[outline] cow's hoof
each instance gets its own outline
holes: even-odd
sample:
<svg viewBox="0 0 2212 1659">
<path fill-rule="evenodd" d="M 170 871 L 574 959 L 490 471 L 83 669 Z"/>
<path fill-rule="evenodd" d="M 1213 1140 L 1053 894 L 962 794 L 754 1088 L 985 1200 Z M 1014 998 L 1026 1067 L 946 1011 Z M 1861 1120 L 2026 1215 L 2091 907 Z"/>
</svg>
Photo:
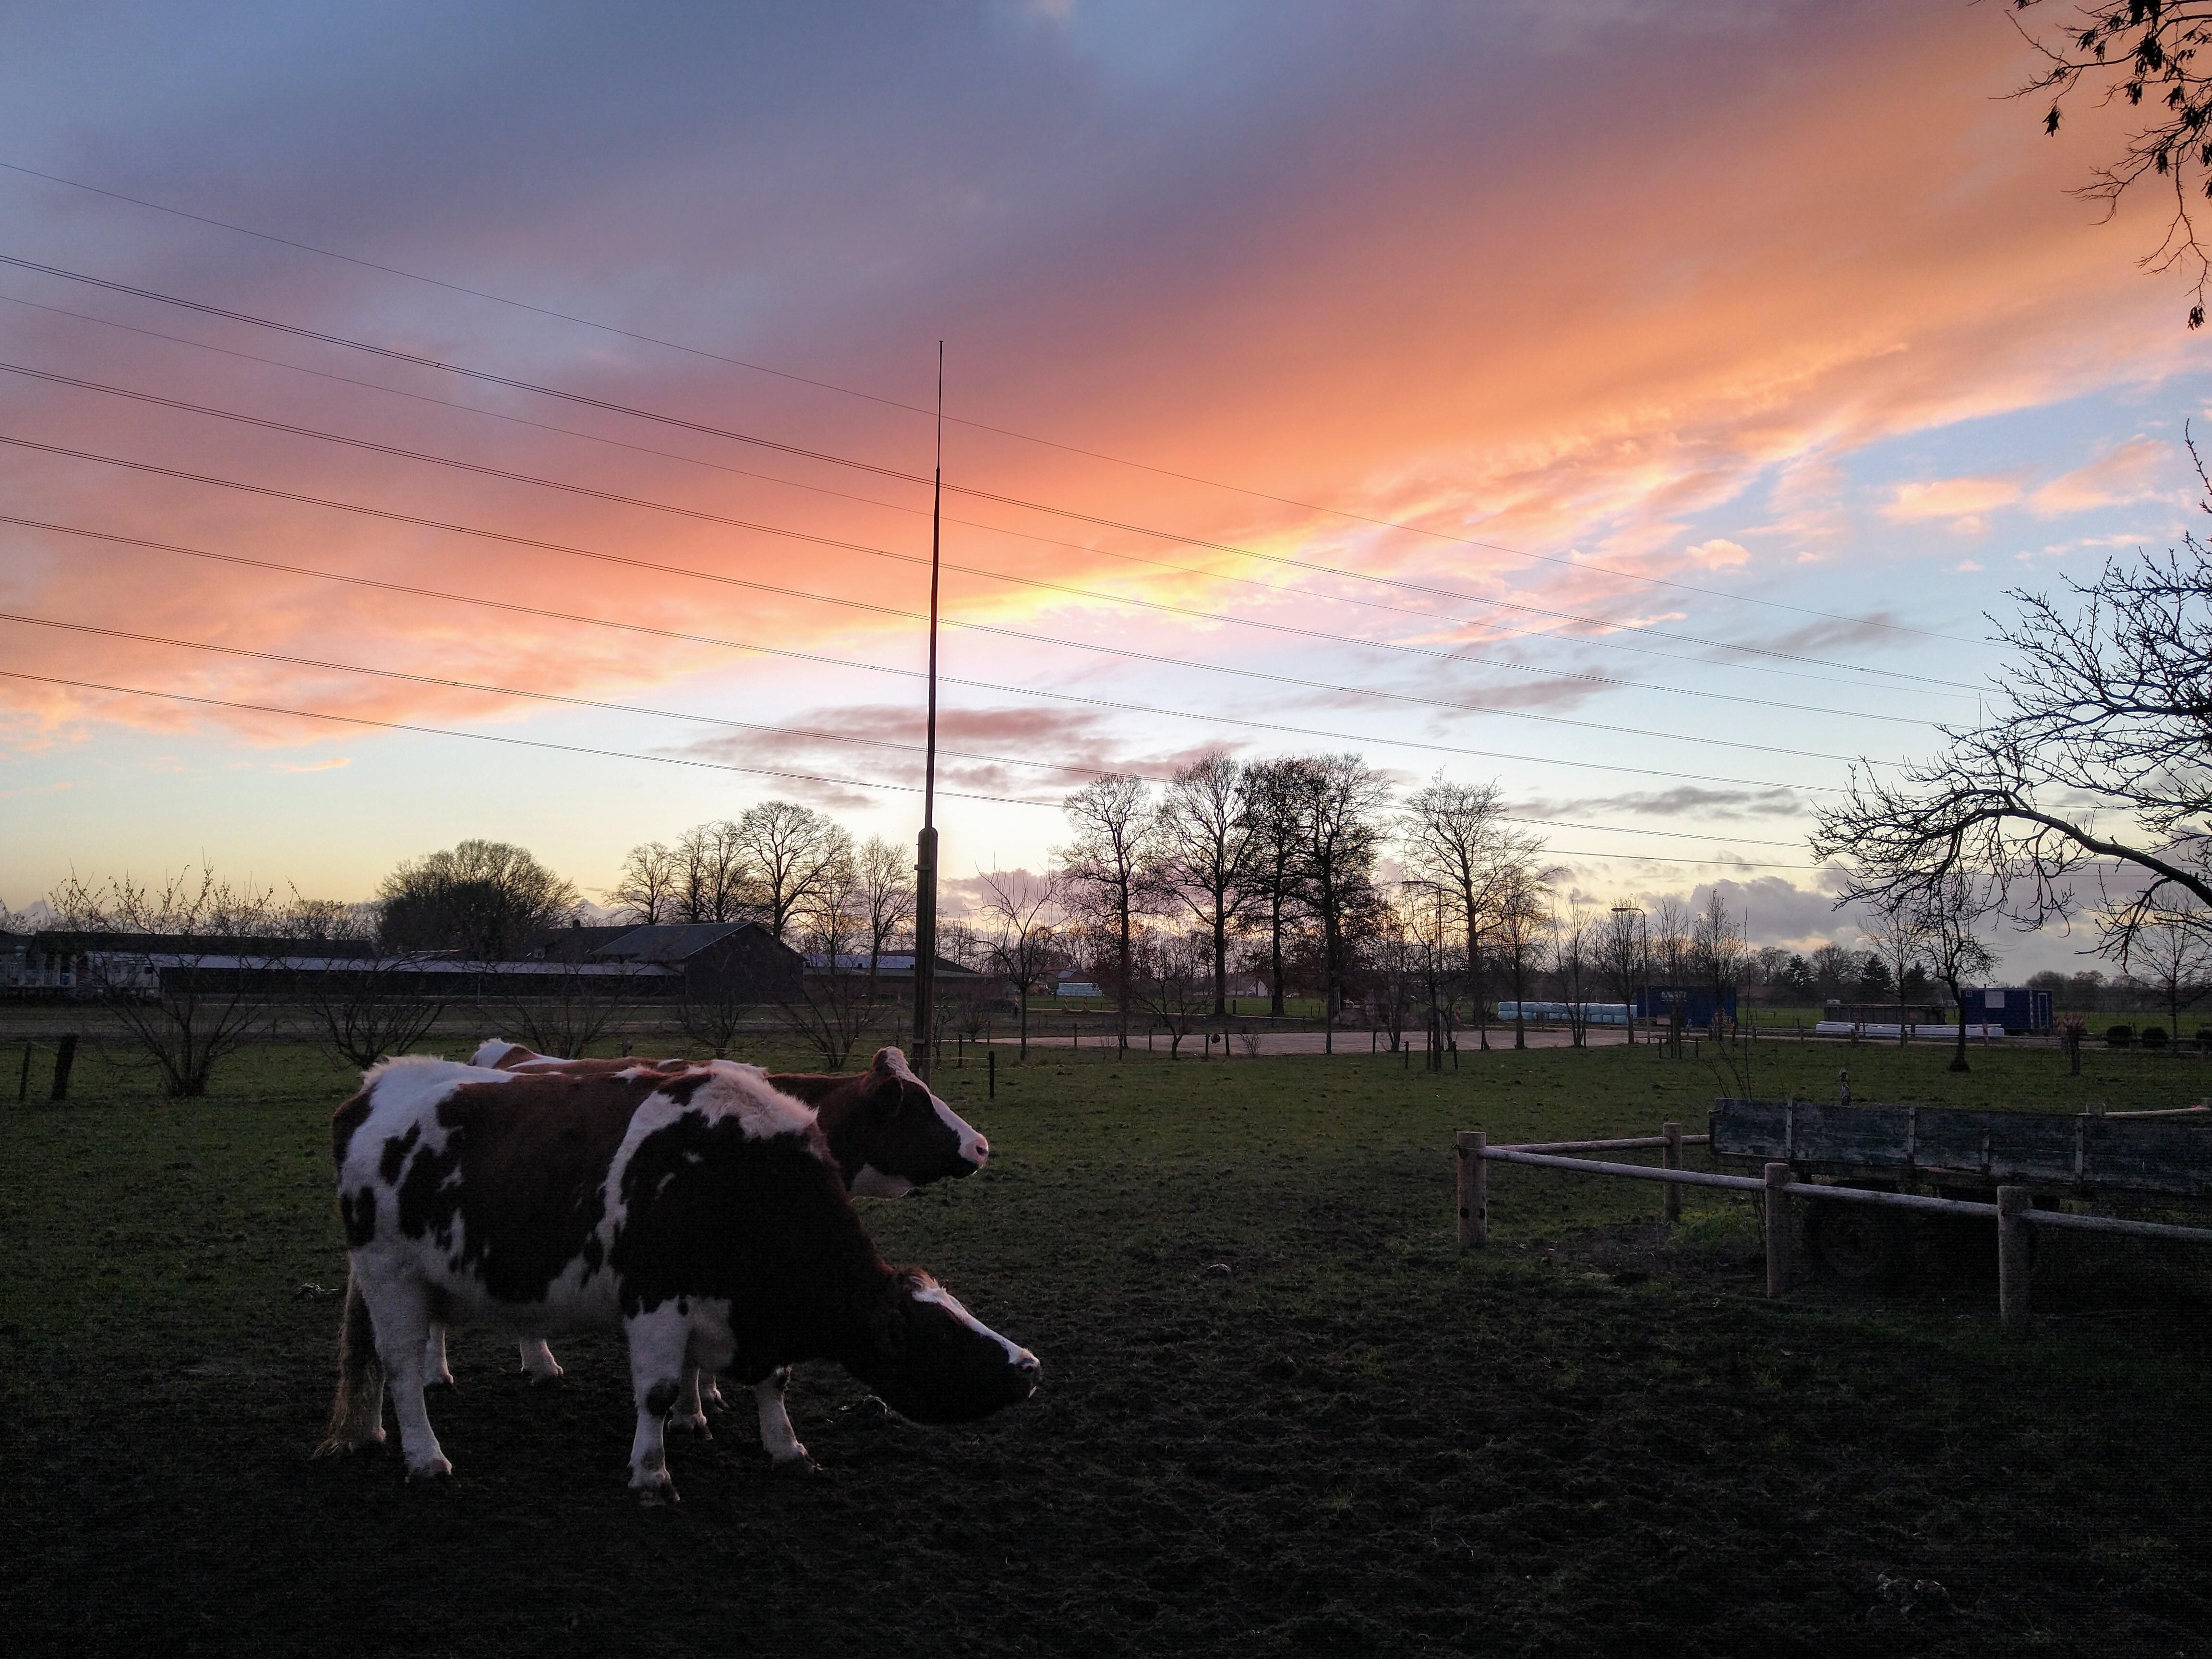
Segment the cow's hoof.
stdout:
<svg viewBox="0 0 2212 1659">
<path fill-rule="evenodd" d="M 803 1477 L 820 1473 L 820 1467 L 801 1445 L 789 1456 L 775 1460 L 772 1464 L 772 1473 L 781 1476 Z"/>
<path fill-rule="evenodd" d="M 456 1381 L 449 1370 L 426 1379 L 422 1386 L 426 1391 L 435 1389 L 450 1389 L 457 1388 Z"/>
<path fill-rule="evenodd" d="M 709 1407 L 718 1409 L 724 1408 L 727 1403 L 719 1387 L 711 1384 L 702 1389 L 700 1395 L 702 1407 Z"/>
<path fill-rule="evenodd" d="M 671 1429 L 697 1436 L 700 1439 L 711 1441 L 714 1437 L 707 1419 L 703 1413 L 695 1416 L 681 1413 L 671 1413 L 667 1420 L 667 1426 Z"/>
<path fill-rule="evenodd" d="M 672 1506 L 680 1503 L 680 1499 L 671 1478 L 664 1470 L 641 1480 L 633 1480 L 633 1487 L 637 1492 L 641 1504 L 646 1507 Z"/>
<path fill-rule="evenodd" d="M 565 1376 L 565 1370 L 556 1363 L 548 1369 L 540 1370 L 526 1370 L 526 1374 L 532 1385 L 560 1381 Z"/>
<path fill-rule="evenodd" d="M 407 1477 L 410 1483 L 449 1483 L 453 1478 L 453 1468 L 448 1460 L 441 1455 L 422 1464 L 410 1466 L 408 1470 Z"/>
</svg>

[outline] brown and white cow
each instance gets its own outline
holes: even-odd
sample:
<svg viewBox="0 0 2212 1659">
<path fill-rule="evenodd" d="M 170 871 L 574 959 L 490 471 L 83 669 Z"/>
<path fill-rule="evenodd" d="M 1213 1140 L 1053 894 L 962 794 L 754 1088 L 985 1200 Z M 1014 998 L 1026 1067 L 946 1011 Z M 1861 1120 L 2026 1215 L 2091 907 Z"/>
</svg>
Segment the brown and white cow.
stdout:
<svg viewBox="0 0 2212 1659">
<path fill-rule="evenodd" d="M 938 1180 L 963 1178 L 982 1168 L 989 1158 L 989 1142 L 916 1077 L 902 1049 L 890 1046 L 878 1050 L 868 1071 L 852 1074 L 767 1073 L 769 1085 L 813 1106 L 850 1191 L 857 1196 L 896 1198 Z M 472 1059 L 475 1065 L 532 1074 L 624 1075 L 640 1068 L 673 1073 L 705 1062 L 629 1059 L 572 1060 L 544 1055 L 514 1043 L 494 1038 L 482 1044 Z"/>
<path fill-rule="evenodd" d="M 650 1501 L 673 1498 L 662 1434 L 688 1365 L 728 1370 L 756 1383 L 799 1359 L 836 1359 L 902 1414 L 923 1422 L 971 1421 L 1033 1394 L 1040 1368 L 1035 1356 L 983 1326 L 925 1273 L 885 1264 L 861 1225 L 811 1110 L 767 1085 L 755 1069 L 729 1065 L 594 1076 L 532 1075 L 409 1058 L 380 1065 L 332 1118 L 333 1151 L 350 1267 L 337 1399 L 324 1452 L 380 1443 L 383 1385 L 390 1378 L 410 1479 L 450 1474 L 423 1405 L 425 1341 L 434 1322 L 543 1334 L 616 1328 L 627 1340 L 637 1413 L 629 1483 Z"/>
</svg>

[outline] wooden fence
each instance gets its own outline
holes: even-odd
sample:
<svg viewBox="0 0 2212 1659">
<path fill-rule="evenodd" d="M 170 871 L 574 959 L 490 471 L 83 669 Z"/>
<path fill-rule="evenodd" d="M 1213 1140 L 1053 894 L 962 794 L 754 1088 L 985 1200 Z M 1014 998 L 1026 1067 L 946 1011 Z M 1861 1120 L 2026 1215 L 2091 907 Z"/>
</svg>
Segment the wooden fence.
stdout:
<svg viewBox="0 0 2212 1659">
<path fill-rule="evenodd" d="M 1796 1274 L 1791 1211 L 1796 1201 L 1836 1202 L 1992 1219 L 1996 1223 L 2000 1316 L 2007 1334 L 2024 1336 L 2031 1327 L 2031 1228 L 2212 1243 L 2212 1228 L 2033 1208 L 2028 1186 L 2000 1184 L 1994 1204 L 1797 1181 L 1788 1162 L 1767 1161 L 1761 1178 L 1682 1169 L 1681 1147 L 1709 1141 L 1707 1136 L 1683 1136 L 1677 1123 L 1668 1122 L 1659 1136 L 1490 1146 L 1482 1130 L 1461 1131 L 1455 1135 L 1457 1239 L 1462 1247 L 1481 1248 L 1489 1244 L 1488 1165 L 1506 1163 L 1665 1183 L 1662 1214 L 1670 1224 L 1679 1218 L 1680 1188 L 1692 1186 L 1757 1194 L 1763 1200 L 1767 1297 L 1778 1297 L 1789 1291 Z M 1663 1155 L 1659 1166 L 1604 1161 L 1577 1154 L 1656 1147 Z"/>
</svg>

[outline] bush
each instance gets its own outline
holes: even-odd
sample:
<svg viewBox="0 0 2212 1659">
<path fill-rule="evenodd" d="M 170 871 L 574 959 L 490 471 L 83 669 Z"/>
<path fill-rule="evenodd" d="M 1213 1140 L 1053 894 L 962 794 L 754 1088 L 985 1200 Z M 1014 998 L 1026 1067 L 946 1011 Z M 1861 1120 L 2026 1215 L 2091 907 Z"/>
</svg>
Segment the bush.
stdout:
<svg viewBox="0 0 2212 1659">
<path fill-rule="evenodd" d="M 2166 1044 L 2167 1034 L 2162 1026 L 2148 1025 L 2141 1034 L 2141 1044 L 2147 1048 L 2162 1048 Z"/>
<path fill-rule="evenodd" d="M 2132 1026 L 2124 1023 L 2112 1024 L 2106 1032 L 2106 1040 L 2110 1047 L 2121 1048 L 2128 1046 L 2134 1035 Z"/>
</svg>

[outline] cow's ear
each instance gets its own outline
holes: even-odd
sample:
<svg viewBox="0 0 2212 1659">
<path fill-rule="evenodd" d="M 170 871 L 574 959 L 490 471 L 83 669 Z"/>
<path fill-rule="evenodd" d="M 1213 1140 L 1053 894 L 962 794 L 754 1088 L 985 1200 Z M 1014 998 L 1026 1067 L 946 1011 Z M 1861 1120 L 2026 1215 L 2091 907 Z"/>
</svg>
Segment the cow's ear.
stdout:
<svg viewBox="0 0 2212 1659">
<path fill-rule="evenodd" d="M 875 1084 L 866 1097 L 867 1111 L 872 1118 L 887 1119 L 895 1115 L 902 1106 L 908 1085 L 903 1079 L 892 1076 L 885 1076 Z"/>
</svg>

